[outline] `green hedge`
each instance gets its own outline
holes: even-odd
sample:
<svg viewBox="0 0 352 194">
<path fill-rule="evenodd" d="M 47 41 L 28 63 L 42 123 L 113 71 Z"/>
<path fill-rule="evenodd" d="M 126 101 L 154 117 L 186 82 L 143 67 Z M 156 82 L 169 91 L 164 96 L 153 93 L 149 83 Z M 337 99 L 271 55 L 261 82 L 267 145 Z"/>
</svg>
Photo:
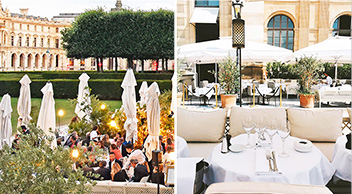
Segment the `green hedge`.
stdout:
<svg viewBox="0 0 352 194">
<path fill-rule="evenodd" d="M 68 73 L 64 72 L 46 72 L 42 74 L 42 78 L 47 80 L 52 79 L 78 79 L 82 72 L 72 72 Z M 108 72 L 104 73 L 92 72 L 86 72 L 90 77 L 92 80 L 95 79 L 123 79 L 125 75 L 126 71 L 120 72 Z M 135 73 L 135 76 L 137 80 L 153 79 L 154 80 L 171 80 L 172 76 L 172 73 L 151 73 L 147 72 L 149 73 Z"/>
<path fill-rule="evenodd" d="M 101 100 L 121 100 L 121 97 L 123 90 L 121 87 L 122 79 L 100 79 L 98 80 L 93 80 L 89 81 L 89 85 L 92 90 L 92 94 L 97 94 Z M 50 81 L 53 83 L 54 91 L 54 98 L 65 99 L 69 98 L 72 99 L 77 97 L 78 87 L 79 81 L 76 79 L 72 80 L 68 79 L 56 79 Z M 13 79 L 9 80 L 0 80 L 0 95 L 2 96 L 8 92 L 12 97 L 18 97 L 20 88 L 19 79 Z M 33 79 L 31 85 L 31 98 L 42 98 L 41 88 L 45 85 L 47 81 Z M 156 81 L 159 85 L 160 91 L 171 90 L 171 80 L 158 80 Z M 138 93 L 141 83 L 145 80 L 137 80 L 137 84 L 136 91 L 137 101 L 139 98 L 139 93 Z M 154 80 L 146 80 L 149 86 Z"/>
</svg>

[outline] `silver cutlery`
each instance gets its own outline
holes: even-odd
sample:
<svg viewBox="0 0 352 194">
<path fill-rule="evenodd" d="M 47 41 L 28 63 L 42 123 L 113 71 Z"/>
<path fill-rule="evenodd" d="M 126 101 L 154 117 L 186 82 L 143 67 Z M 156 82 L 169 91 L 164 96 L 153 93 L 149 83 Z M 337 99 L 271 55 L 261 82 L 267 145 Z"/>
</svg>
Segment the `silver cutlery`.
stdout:
<svg viewBox="0 0 352 194">
<path fill-rule="evenodd" d="M 271 165 L 272 156 L 270 150 L 268 150 L 270 149 L 266 150 L 266 157 L 269 163 L 269 171 L 272 172 L 273 170 L 272 163 Z"/>
<path fill-rule="evenodd" d="M 278 170 L 276 161 L 275 152 L 276 151 L 272 150 L 271 153 L 274 166 L 274 172 L 277 172 Z"/>
</svg>

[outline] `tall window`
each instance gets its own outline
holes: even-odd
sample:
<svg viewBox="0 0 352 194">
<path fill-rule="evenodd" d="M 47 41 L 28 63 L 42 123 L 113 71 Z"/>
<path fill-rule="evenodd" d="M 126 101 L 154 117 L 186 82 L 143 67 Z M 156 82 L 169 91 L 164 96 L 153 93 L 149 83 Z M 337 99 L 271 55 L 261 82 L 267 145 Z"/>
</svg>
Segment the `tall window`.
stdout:
<svg viewBox="0 0 352 194">
<path fill-rule="evenodd" d="M 59 33 L 59 28 L 57 26 L 56 31 L 56 33 Z"/>
<path fill-rule="evenodd" d="M 47 44 L 48 48 L 50 48 L 50 39 L 48 37 Z"/>
<path fill-rule="evenodd" d="M 44 47 L 44 38 L 41 38 L 41 41 L 40 46 L 43 47 Z"/>
<path fill-rule="evenodd" d="M 351 34 L 351 16 L 347 15 L 343 15 L 336 19 L 333 25 L 333 36 L 337 36 L 335 35 L 342 36 L 350 36 Z"/>
<path fill-rule="evenodd" d="M 195 0 L 195 6 L 198 7 L 219 7 L 219 0 Z"/>
<path fill-rule="evenodd" d="M 27 37 L 26 40 L 26 46 L 29 47 L 29 39 L 31 38 Z"/>
<path fill-rule="evenodd" d="M 293 50 L 294 36 L 294 30 L 293 32 L 294 27 L 293 23 L 291 19 L 284 15 L 277 15 L 270 19 L 270 20 L 267 27 L 268 27 L 267 36 L 268 44 L 271 45 L 286 48 L 292 50 Z"/>
<path fill-rule="evenodd" d="M 11 46 L 14 46 L 14 36 L 11 36 Z"/>
<path fill-rule="evenodd" d="M 38 38 L 34 37 L 33 44 L 34 47 L 37 47 L 37 39 Z"/>
<path fill-rule="evenodd" d="M 18 42 L 18 46 L 22 46 L 22 37 L 20 35 Z"/>
<path fill-rule="evenodd" d="M 55 42 L 55 48 L 59 48 L 59 39 L 56 39 Z"/>
</svg>

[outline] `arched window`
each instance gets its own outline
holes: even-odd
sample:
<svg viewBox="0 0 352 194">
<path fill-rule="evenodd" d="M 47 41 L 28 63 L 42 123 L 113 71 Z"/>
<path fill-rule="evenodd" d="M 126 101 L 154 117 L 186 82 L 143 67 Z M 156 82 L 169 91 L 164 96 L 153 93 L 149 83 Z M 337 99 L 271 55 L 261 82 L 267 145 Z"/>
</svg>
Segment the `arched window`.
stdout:
<svg viewBox="0 0 352 194">
<path fill-rule="evenodd" d="M 291 19 L 284 15 L 277 15 L 270 19 L 270 20 L 267 27 L 268 27 L 267 36 L 267 43 L 270 45 L 286 48 L 292 50 L 293 50 L 294 36 L 294 30 L 293 32 L 294 27 L 293 23 Z"/>
<path fill-rule="evenodd" d="M 347 15 L 343 15 L 339 17 L 335 20 L 335 21 L 333 25 L 333 36 L 337 36 L 335 35 L 342 36 L 350 36 L 351 34 L 351 16 Z"/>
</svg>

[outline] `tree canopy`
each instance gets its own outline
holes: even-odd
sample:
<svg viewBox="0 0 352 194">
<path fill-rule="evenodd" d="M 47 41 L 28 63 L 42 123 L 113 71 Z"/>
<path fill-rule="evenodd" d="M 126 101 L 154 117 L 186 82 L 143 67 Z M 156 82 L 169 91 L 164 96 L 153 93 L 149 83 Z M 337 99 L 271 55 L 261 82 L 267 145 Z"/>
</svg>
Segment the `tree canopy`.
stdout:
<svg viewBox="0 0 352 194">
<path fill-rule="evenodd" d="M 162 59 L 174 59 L 174 12 L 162 9 L 155 11 L 139 11 L 125 10 L 106 13 L 103 9 L 99 8 L 95 10 L 89 10 L 78 16 L 72 26 L 61 31 L 62 35 L 63 48 L 67 51 L 67 56 L 76 59 L 92 57 L 98 58 L 113 57 L 117 57 L 126 58 L 131 60 Z"/>
</svg>

